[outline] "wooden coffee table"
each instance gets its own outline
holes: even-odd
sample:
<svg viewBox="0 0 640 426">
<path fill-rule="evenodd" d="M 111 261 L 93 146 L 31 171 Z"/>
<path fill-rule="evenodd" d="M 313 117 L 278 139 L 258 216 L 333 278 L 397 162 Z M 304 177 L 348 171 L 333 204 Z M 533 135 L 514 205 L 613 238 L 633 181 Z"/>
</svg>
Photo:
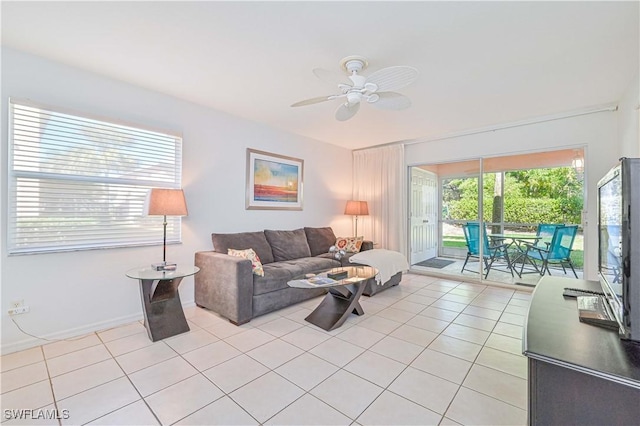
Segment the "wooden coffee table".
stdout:
<svg viewBox="0 0 640 426">
<path fill-rule="evenodd" d="M 323 300 L 305 320 L 327 331 L 333 330 L 340 327 L 346 320 L 350 314 L 363 315 L 364 313 L 359 301 L 368 280 L 373 279 L 378 272 L 377 269 L 367 266 L 352 266 L 331 269 L 315 275 L 319 281 L 327 281 L 327 273 L 347 272 L 347 276 L 342 279 L 324 283 L 320 282 L 313 283 L 313 278 L 305 276 L 300 276 L 288 282 L 289 287 L 302 288 L 328 288 L 329 291 Z"/>
</svg>

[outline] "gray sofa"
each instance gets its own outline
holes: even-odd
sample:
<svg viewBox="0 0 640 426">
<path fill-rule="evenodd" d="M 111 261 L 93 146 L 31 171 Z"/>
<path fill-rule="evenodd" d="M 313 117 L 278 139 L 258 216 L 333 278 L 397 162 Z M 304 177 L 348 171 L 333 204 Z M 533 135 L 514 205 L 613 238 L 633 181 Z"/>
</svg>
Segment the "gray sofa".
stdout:
<svg viewBox="0 0 640 426">
<path fill-rule="evenodd" d="M 238 325 L 248 322 L 253 318 L 323 294 L 327 290 L 321 289 L 302 289 L 288 287 L 287 282 L 297 276 L 309 273 L 314 273 L 336 267 L 352 265 L 348 260 L 350 254 L 337 261 L 328 250 L 336 242 L 336 237 L 331 227 L 317 228 L 305 228 L 295 230 L 279 231 L 270 230 L 230 234 L 212 234 L 213 251 L 196 252 L 195 263 L 201 270 L 195 277 L 195 301 L 197 305 L 214 311 Z M 252 274 L 251 261 L 243 258 L 226 255 L 229 248 L 241 250 L 251 248 L 260 256 L 264 271 L 264 277 Z M 401 278 L 400 272 L 383 285 L 377 285 L 373 279 L 366 283 L 365 294 L 370 295 L 398 284 Z M 373 243 L 365 241 L 361 250 L 373 249 Z"/>
</svg>

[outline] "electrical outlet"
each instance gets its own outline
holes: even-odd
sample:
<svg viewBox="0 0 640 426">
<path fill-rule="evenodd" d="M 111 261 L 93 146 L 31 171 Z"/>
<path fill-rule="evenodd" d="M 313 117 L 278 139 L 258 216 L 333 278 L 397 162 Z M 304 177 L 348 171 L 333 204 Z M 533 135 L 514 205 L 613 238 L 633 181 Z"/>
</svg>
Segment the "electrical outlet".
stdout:
<svg viewBox="0 0 640 426">
<path fill-rule="evenodd" d="M 22 307 L 17 307 L 9 309 L 8 312 L 9 315 L 14 315 L 28 313 L 30 309 L 28 306 L 20 306 Z"/>
<path fill-rule="evenodd" d="M 11 306 L 7 313 L 10 315 L 14 315 L 28 313 L 30 309 L 29 307 L 24 305 L 24 301 L 25 300 L 21 299 L 19 300 L 15 300 L 11 302 Z"/>
</svg>

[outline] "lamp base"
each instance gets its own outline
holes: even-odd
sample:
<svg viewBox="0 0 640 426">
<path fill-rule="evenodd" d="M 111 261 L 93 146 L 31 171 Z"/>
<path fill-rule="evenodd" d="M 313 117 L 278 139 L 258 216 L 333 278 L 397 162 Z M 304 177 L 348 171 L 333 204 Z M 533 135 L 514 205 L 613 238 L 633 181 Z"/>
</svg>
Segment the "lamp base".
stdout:
<svg viewBox="0 0 640 426">
<path fill-rule="evenodd" d="M 152 264 L 151 267 L 156 271 L 174 271 L 178 268 L 176 263 L 166 262 L 162 262 L 160 263 Z"/>
</svg>

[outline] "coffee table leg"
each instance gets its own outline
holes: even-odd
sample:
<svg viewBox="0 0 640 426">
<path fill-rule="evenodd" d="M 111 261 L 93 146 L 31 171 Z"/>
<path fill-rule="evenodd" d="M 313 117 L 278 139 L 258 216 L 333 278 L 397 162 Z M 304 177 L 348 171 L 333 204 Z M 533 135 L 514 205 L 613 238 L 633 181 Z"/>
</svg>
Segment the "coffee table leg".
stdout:
<svg viewBox="0 0 640 426">
<path fill-rule="evenodd" d="M 140 279 L 140 291 L 142 300 L 144 317 L 144 324 L 147 330 L 148 335 L 151 341 L 156 341 L 189 331 L 189 327 L 185 317 L 178 291 L 178 287 L 182 278 L 177 278 L 173 279 L 163 280 Z"/>
<path fill-rule="evenodd" d="M 354 308 L 352 312 L 354 314 L 359 316 L 364 315 L 364 311 L 362 307 L 359 302 L 358 302 L 356 306 Z"/>
<path fill-rule="evenodd" d="M 358 283 L 330 288 L 328 293 L 323 300 L 310 315 L 305 318 L 305 320 L 327 331 L 333 330 L 339 327 L 344 323 L 351 313 L 363 316 L 364 312 L 359 302 L 360 297 L 363 293 L 366 281 Z"/>
</svg>

